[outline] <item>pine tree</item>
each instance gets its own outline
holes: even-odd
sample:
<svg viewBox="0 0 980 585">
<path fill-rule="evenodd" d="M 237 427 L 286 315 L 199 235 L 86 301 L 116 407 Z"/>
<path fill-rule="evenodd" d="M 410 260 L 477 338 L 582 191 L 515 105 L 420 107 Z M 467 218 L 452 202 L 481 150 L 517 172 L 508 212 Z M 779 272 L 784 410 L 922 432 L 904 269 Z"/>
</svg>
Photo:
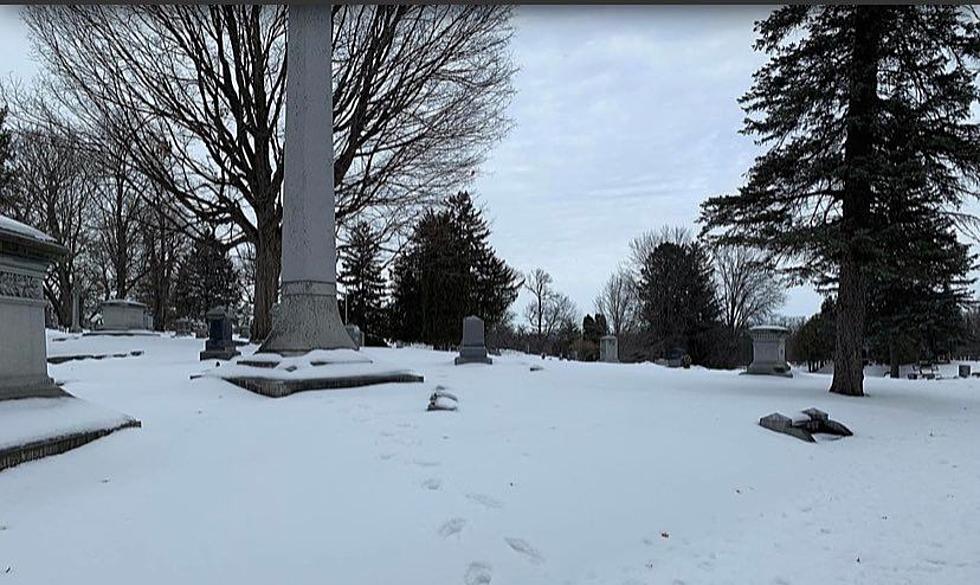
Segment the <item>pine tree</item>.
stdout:
<svg viewBox="0 0 980 585">
<path fill-rule="evenodd" d="M 240 284 L 238 272 L 219 241 L 213 236 L 196 241 L 191 251 L 182 259 L 179 265 L 174 285 L 174 301 L 177 317 L 182 317 L 203 320 L 207 311 L 216 306 L 224 306 L 230 310 L 235 310 L 240 300 Z"/>
<path fill-rule="evenodd" d="M 343 268 L 338 280 L 345 288 L 344 299 L 348 323 L 356 325 L 367 336 L 376 339 L 384 333 L 384 316 L 383 301 L 386 286 L 383 273 L 380 241 L 367 222 L 358 222 L 351 230 L 348 245 L 341 250 L 340 256 L 342 260 Z"/>
<path fill-rule="evenodd" d="M 491 329 L 505 318 L 507 309 L 516 298 L 519 285 L 517 273 L 498 258 L 488 242 L 490 233 L 488 225 L 468 194 L 461 193 L 450 198 L 442 209 L 426 211 L 415 226 L 406 249 L 394 264 L 391 315 L 394 336 L 406 341 L 421 341 L 441 347 L 452 347 L 459 343 L 463 317 L 475 314 L 483 319 L 487 328 Z"/>
<path fill-rule="evenodd" d="M 786 261 L 795 277 L 837 286 L 837 321 L 832 392 L 850 395 L 863 395 L 863 355 L 869 289 L 880 280 L 886 240 L 880 228 L 891 225 L 885 210 L 913 202 L 923 220 L 936 217 L 947 207 L 957 207 L 980 177 L 980 129 L 970 121 L 970 107 L 979 97 L 970 63 L 980 55 L 980 34 L 963 8 L 950 6 L 903 6 L 801 5 L 779 8 L 755 27 L 759 36 L 754 48 L 768 52 L 772 58 L 755 74 L 753 87 L 741 100 L 748 115 L 744 131 L 770 147 L 751 167 L 746 185 L 735 195 L 711 198 L 702 205 L 706 231 L 719 229 L 718 242 L 759 247 Z"/>
<path fill-rule="evenodd" d="M 639 292 L 643 316 L 651 342 L 651 349 L 655 357 L 662 357 L 675 348 L 682 348 L 689 353 L 694 364 L 707 364 L 713 356 L 715 338 L 720 326 L 720 307 L 714 287 L 713 274 L 709 255 L 698 242 L 679 244 L 666 242 L 657 246 L 649 255 L 641 270 Z"/>
</svg>

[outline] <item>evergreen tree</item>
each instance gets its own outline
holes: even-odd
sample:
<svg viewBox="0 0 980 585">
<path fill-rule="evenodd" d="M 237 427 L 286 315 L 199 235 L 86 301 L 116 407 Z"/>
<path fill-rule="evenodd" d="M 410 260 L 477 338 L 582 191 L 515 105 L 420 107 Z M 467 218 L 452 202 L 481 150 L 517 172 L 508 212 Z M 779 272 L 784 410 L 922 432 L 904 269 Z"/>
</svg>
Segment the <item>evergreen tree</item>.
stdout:
<svg viewBox="0 0 980 585">
<path fill-rule="evenodd" d="M 795 359 L 807 363 L 808 370 L 812 372 L 818 370 L 833 357 L 836 335 L 836 312 L 834 298 L 828 297 L 822 304 L 820 312 L 810 317 L 790 340 L 792 351 Z"/>
<path fill-rule="evenodd" d="M 832 393 L 863 395 L 863 361 L 868 293 L 881 278 L 887 239 L 880 228 L 891 224 L 886 210 L 905 204 L 914 205 L 922 220 L 932 220 L 946 208 L 958 206 L 980 177 L 980 129 L 970 121 L 970 107 L 979 97 L 970 63 L 980 56 L 980 34 L 964 8 L 949 6 L 905 6 L 802 5 L 779 8 L 757 26 L 756 49 L 766 51 L 772 58 L 755 74 L 753 87 L 741 100 L 748 114 L 744 132 L 755 136 L 770 149 L 756 160 L 738 194 L 711 198 L 702 206 L 706 232 L 720 227 L 717 239 L 724 243 L 756 246 L 793 264 L 790 271 L 799 278 L 837 285 L 837 320 Z M 916 252 L 910 241 L 902 250 Z"/>
<path fill-rule="evenodd" d="M 219 241 L 212 236 L 195 242 L 191 251 L 180 262 L 175 280 L 173 294 L 177 317 L 182 317 L 203 320 L 207 311 L 216 306 L 224 306 L 230 310 L 235 310 L 240 300 L 240 285 L 238 272 Z"/>
<path fill-rule="evenodd" d="M 703 246 L 696 242 L 679 244 L 667 242 L 659 244 L 649 255 L 640 273 L 639 293 L 643 316 L 651 342 L 653 357 L 662 357 L 675 348 L 683 348 L 691 357 L 694 364 L 705 364 L 712 360 L 720 324 L 720 308 L 714 287 L 713 274 L 710 258 Z"/>
<path fill-rule="evenodd" d="M 421 341 L 440 347 L 453 347 L 459 343 L 463 318 L 469 315 L 481 316 L 489 330 L 506 318 L 506 311 L 516 298 L 519 285 L 518 274 L 497 257 L 488 240 L 490 232 L 486 222 L 468 194 L 461 193 L 450 198 L 442 209 L 426 211 L 415 227 L 406 249 L 394 265 L 391 315 L 393 335 L 405 341 Z"/>
<path fill-rule="evenodd" d="M 969 285 L 974 281 L 967 276 L 976 256 L 969 253 L 969 246 L 959 242 L 947 216 L 930 216 L 913 220 L 907 217 L 916 213 L 914 206 L 891 210 L 894 223 L 888 229 L 894 239 L 881 254 L 884 261 L 870 287 L 868 306 L 869 347 L 875 360 L 890 363 L 892 377 L 898 377 L 900 364 L 933 358 L 939 354 L 950 354 L 965 338 L 966 332 L 961 310 L 971 296 Z"/>
<path fill-rule="evenodd" d="M 383 300 L 385 293 L 385 283 L 382 266 L 380 242 L 367 222 L 358 222 L 351 230 L 348 245 L 339 253 L 344 265 L 338 280 L 345 288 L 344 298 L 347 322 L 360 328 L 365 335 L 365 339 L 377 340 L 384 332 L 384 317 Z"/>
</svg>

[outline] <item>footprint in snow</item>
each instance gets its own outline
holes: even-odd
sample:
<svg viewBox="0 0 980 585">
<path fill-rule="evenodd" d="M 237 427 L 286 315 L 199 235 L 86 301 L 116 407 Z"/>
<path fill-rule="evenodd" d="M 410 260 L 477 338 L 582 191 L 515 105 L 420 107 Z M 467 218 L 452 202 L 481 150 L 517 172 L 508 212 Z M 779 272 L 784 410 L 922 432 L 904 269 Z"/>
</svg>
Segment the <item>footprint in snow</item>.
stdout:
<svg viewBox="0 0 980 585">
<path fill-rule="evenodd" d="M 422 482 L 422 487 L 431 490 L 436 490 L 440 489 L 441 485 L 441 479 L 437 478 L 429 478 Z"/>
<path fill-rule="evenodd" d="M 441 462 L 437 461 L 417 460 L 413 460 L 412 464 L 422 467 L 435 467 L 441 465 Z"/>
<path fill-rule="evenodd" d="M 492 575 L 492 568 L 489 564 L 478 562 L 472 562 L 468 567 L 464 577 L 464 581 L 465 585 L 487 585 L 491 583 Z"/>
<path fill-rule="evenodd" d="M 466 498 L 472 501 L 482 505 L 487 508 L 498 509 L 503 507 L 502 503 L 494 498 L 484 494 L 466 494 Z"/>
<path fill-rule="evenodd" d="M 452 535 L 460 533 L 466 524 L 466 519 L 456 517 L 446 521 L 438 530 L 438 534 L 443 538 L 447 538 Z"/>
<path fill-rule="evenodd" d="M 540 564 L 544 562 L 543 556 L 532 546 L 523 539 L 510 537 L 506 537 L 505 540 L 509 547 L 516 552 L 526 556 L 533 564 Z"/>
</svg>

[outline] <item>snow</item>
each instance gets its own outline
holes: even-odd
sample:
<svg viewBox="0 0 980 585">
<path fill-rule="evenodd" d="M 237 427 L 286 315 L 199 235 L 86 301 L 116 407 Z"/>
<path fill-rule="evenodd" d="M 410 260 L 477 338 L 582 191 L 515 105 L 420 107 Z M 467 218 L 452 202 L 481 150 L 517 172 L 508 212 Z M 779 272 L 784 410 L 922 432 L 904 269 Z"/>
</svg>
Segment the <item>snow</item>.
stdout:
<svg viewBox="0 0 980 585">
<path fill-rule="evenodd" d="M 279 400 L 261 397 L 214 378 L 189 379 L 214 365 L 196 360 L 204 341 L 185 338 L 85 338 L 76 340 L 78 353 L 108 353 L 106 344 L 125 341 L 146 354 L 134 359 L 69 362 L 48 369 L 69 391 L 87 401 L 140 418 L 144 428 L 116 433 L 71 452 L 0 472 L 0 579 L 5 583 L 195 583 L 601 584 L 963 584 L 980 582 L 976 527 L 980 521 L 980 423 L 980 380 L 911 381 L 874 378 L 867 380 L 868 397 L 857 399 L 828 394 L 829 376 L 797 372 L 792 380 L 661 366 L 563 362 L 516 354 L 498 356 L 492 365 L 452 366 L 453 353 L 413 348 L 363 350 L 373 360 L 424 373 L 426 383 L 300 393 Z M 758 418 L 774 411 L 793 416 L 813 405 L 854 430 L 855 437 L 810 444 L 758 427 Z M 460 398 L 457 412 L 425 412 L 428 399 L 438 384 Z"/>
<path fill-rule="evenodd" d="M 218 363 L 216 367 L 207 370 L 202 374 L 207 377 L 224 378 L 264 378 L 282 380 L 304 380 L 321 378 L 325 376 L 333 377 L 388 373 L 411 372 L 409 369 L 396 367 L 376 359 L 372 360 L 365 353 L 349 349 L 337 349 L 335 350 L 316 350 L 300 356 L 281 357 L 275 354 L 255 354 L 237 358 L 233 361 L 225 364 Z M 243 359 L 255 363 L 276 364 L 275 367 L 246 365 L 238 363 Z"/>
<path fill-rule="evenodd" d="M 37 441 L 76 433 L 117 427 L 129 421 L 129 417 L 72 397 L 62 398 L 31 399 L 0 401 L 0 450 Z"/>
<path fill-rule="evenodd" d="M 52 237 L 32 227 L 0 214 L 0 231 L 6 231 L 14 233 L 34 239 L 49 242 L 55 241 Z"/>
</svg>

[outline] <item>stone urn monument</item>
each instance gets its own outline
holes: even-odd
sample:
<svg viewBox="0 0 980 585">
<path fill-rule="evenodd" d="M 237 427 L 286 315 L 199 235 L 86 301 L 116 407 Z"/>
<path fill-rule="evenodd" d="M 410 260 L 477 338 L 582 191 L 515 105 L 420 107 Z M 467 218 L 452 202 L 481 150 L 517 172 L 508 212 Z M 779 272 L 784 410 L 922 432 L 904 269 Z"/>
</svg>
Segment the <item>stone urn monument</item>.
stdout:
<svg viewBox="0 0 980 585">
<path fill-rule="evenodd" d="M 771 325 L 754 326 L 749 329 L 753 344 L 753 360 L 746 370 L 745 374 L 770 375 L 792 377 L 791 369 L 785 358 L 785 343 L 790 331 L 784 327 Z"/>
<path fill-rule="evenodd" d="M 43 282 L 48 266 L 68 251 L 44 233 L 0 215 L 0 400 L 16 398 L 61 396 L 65 394 L 48 376 L 45 331 L 45 305 Z"/>
</svg>

